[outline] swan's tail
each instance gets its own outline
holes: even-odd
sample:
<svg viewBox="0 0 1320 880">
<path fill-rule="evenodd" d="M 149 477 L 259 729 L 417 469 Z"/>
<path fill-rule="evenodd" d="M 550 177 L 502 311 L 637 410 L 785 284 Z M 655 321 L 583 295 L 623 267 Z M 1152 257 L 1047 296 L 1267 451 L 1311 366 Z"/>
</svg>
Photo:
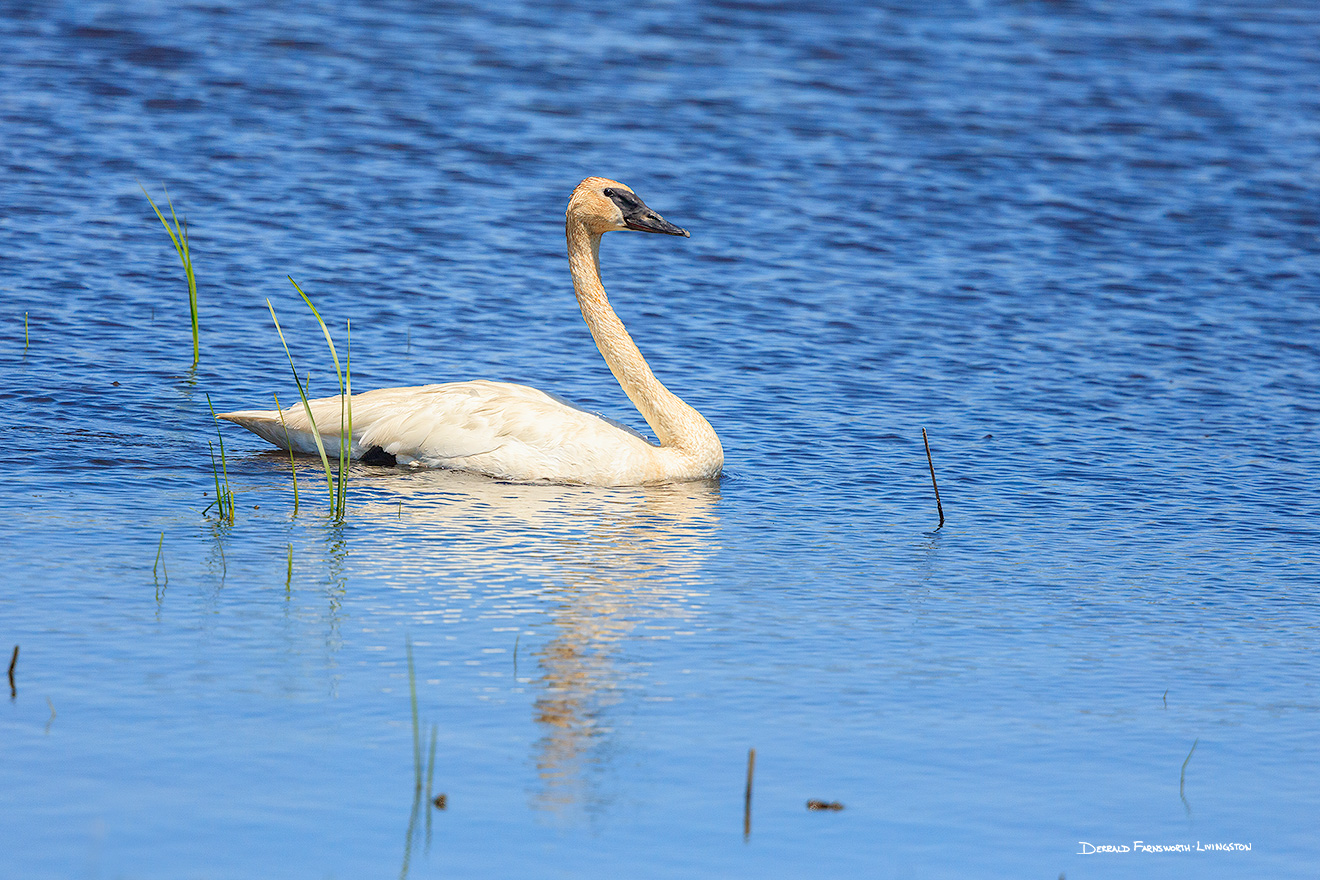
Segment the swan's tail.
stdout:
<svg viewBox="0 0 1320 880">
<path fill-rule="evenodd" d="M 309 432 L 307 438 L 311 443 L 311 450 L 304 449 L 299 436 L 301 432 L 290 426 L 286 429 L 280 418 L 279 412 L 274 410 L 266 411 L 252 410 L 218 414 L 217 418 L 227 420 L 246 428 L 276 446 L 286 450 L 292 449 L 300 452 L 315 451 L 315 442 Z"/>
<path fill-rule="evenodd" d="M 279 410 L 252 410 L 218 414 L 217 418 L 230 421 L 243 427 L 279 448 L 305 454 L 318 454 L 315 434 L 309 429 L 305 413 L 298 407 L 284 411 L 282 420 Z M 321 427 L 322 443 L 338 443 L 338 433 Z"/>
</svg>

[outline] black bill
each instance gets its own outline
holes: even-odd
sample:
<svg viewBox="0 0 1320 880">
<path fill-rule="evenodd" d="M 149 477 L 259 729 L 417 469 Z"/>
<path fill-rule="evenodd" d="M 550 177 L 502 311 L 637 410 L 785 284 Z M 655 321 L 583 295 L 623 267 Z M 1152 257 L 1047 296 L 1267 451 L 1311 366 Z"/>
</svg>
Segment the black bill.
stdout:
<svg viewBox="0 0 1320 880">
<path fill-rule="evenodd" d="M 611 187 L 603 191 L 620 209 L 626 226 L 630 229 L 647 232 L 659 233 L 687 237 L 691 237 L 688 231 L 665 220 L 647 206 L 632 191 Z"/>
</svg>

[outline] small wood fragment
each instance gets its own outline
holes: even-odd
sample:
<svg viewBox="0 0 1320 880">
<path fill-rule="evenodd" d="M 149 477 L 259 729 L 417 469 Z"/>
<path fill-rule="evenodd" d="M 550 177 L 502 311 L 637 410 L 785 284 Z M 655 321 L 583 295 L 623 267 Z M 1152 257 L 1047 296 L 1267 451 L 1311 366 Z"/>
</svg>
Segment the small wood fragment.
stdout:
<svg viewBox="0 0 1320 880">
<path fill-rule="evenodd" d="M 840 811 L 844 809 L 844 805 L 839 801 L 828 802 L 816 799 L 807 800 L 806 806 L 809 811 Z"/>
</svg>

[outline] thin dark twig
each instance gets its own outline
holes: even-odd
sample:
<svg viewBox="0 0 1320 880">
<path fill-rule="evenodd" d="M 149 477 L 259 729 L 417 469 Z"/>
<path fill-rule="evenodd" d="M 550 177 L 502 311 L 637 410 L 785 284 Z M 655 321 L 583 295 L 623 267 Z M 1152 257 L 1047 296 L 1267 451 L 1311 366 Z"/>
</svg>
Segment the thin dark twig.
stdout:
<svg viewBox="0 0 1320 880">
<path fill-rule="evenodd" d="M 756 753 L 754 748 L 750 748 L 748 754 L 747 774 L 746 779 L 744 814 L 744 839 L 749 838 L 751 827 L 751 811 L 755 757 Z"/>
<path fill-rule="evenodd" d="M 936 531 L 943 527 L 945 521 L 937 485 L 935 475 L 926 429 L 923 426 L 922 430 L 923 440 L 930 470 L 932 481 L 939 517 L 939 522 Z"/>
<path fill-rule="evenodd" d="M 8 670 L 8 678 L 11 689 L 11 699 L 16 698 L 16 690 L 14 672 L 19 653 L 19 646 L 15 644 Z"/>
</svg>

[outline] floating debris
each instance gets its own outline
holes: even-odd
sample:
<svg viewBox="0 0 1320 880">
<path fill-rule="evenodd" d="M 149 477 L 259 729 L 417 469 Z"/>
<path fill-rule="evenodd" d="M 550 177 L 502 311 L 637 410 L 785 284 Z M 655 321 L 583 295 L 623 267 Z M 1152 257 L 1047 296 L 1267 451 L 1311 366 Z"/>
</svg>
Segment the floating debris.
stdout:
<svg viewBox="0 0 1320 880">
<path fill-rule="evenodd" d="M 828 802 L 816 799 L 811 799 L 807 801 L 806 806 L 809 811 L 840 811 L 844 809 L 844 805 L 838 801 Z"/>
</svg>

